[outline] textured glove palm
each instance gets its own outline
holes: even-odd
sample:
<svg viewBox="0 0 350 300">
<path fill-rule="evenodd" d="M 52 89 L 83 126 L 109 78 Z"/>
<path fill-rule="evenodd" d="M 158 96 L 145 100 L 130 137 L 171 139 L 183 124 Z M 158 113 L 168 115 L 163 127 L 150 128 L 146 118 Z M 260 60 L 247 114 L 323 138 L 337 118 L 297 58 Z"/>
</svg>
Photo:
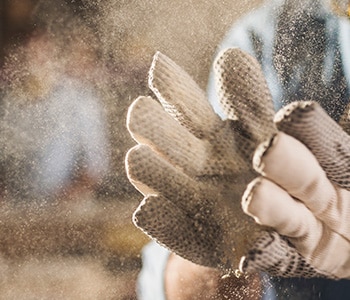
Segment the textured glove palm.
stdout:
<svg viewBox="0 0 350 300">
<path fill-rule="evenodd" d="M 263 270 L 277 276 L 302 276 L 306 277 L 319 276 L 332 276 L 327 270 L 314 268 L 308 257 L 304 258 L 290 243 L 287 239 L 271 229 L 258 225 L 244 213 L 241 207 L 241 198 L 248 183 L 256 176 L 251 163 L 254 151 L 257 146 L 280 135 L 273 121 L 274 114 L 271 97 L 259 65 L 256 60 L 238 49 L 228 49 L 220 54 L 214 65 L 220 102 L 227 119 L 223 121 L 214 113 L 202 91 L 186 72 L 161 53 L 155 55 L 149 75 L 149 86 L 156 96 L 158 101 L 150 97 L 139 97 L 131 106 L 128 113 L 127 125 L 129 131 L 138 144 L 128 152 L 126 159 L 126 167 L 129 180 L 145 197 L 134 214 L 134 223 L 154 239 L 179 255 L 196 263 L 229 271 L 240 268 L 242 272 Z M 257 217 L 251 205 L 261 201 L 252 201 L 256 184 L 252 184 L 244 203 L 247 214 Z M 283 130 L 287 130 L 293 122 L 288 122 L 284 119 L 277 124 L 287 124 Z M 260 146 L 257 152 L 264 153 L 265 146 Z M 260 222 L 270 228 L 273 224 Z"/>
<path fill-rule="evenodd" d="M 149 97 L 140 97 L 131 105 L 128 115 L 127 125 L 130 132 L 139 145 L 130 150 L 126 160 L 128 176 L 130 180 L 146 197 L 134 215 L 135 223 L 156 240 L 180 255 L 196 263 L 208 266 L 229 269 L 237 267 L 241 256 L 245 253 L 261 230 L 242 210 L 240 200 L 246 185 L 255 176 L 251 164 L 252 154 L 257 145 L 274 134 L 276 130 L 272 120 L 274 115 L 271 98 L 259 66 L 255 60 L 237 49 L 230 49 L 219 57 L 216 63 L 222 105 L 229 119 L 222 121 L 213 111 L 203 92 L 188 74 L 167 57 L 159 52 L 155 55 L 149 74 L 149 85 L 161 104 Z M 250 72 L 252 66 L 260 72 Z"/>
</svg>

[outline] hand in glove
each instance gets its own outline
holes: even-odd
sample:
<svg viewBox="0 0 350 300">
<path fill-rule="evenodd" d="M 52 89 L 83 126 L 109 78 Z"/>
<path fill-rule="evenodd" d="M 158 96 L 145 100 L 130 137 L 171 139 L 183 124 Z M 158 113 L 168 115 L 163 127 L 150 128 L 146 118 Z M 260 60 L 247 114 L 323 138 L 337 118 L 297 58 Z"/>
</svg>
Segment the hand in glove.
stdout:
<svg viewBox="0 0 350 300">
<path fill-rule="evenodd" d="M 350 278 L 350 159 L 350 137 L 322 109 L 316 102 L 296 102 L 282 109 L 276 116 L 276 123 L 281 132 L 271 140 L 264 143 L 257 149 L 254 159 L 254 167 L 262 176 L 252 182 L 245 193 L 243 205 L 245 212 L 254 217 L 258 224 L 272 227 L 282 235 L 287 236 L 289 240 L 310 264 L 329 277 L 342 278 Z"/>
<path fill-rule="evenodd" d="M 156 240 L 178 254 L 198 264 L 224 269 L 236 269 L 241 256 L 246 253 L 262 229 L 241 210 L 241 198 L 247 183 L 254 178 L 251 162 L 254 149 L 262 142 L 276 133 L 276 129 L 273 123 L 273 110 L 271 97 L 258 63 L 251 57 L 237 49 L 229 49 L 219 57 L 215 65 L 220 93 L 221 103 L 228 119 L 223 122 L 213 111 L 203 92 L 188 74 L 167 57 L 159 52 L 155 55 L 149 75 L 149 85 L 161 104 L 150 97 L 139 97 L 130 107 L 127 120 L 128 129 L 138 144 L 128 152 L 126 160 L 127 173 L 130 180 L 145 198 L 133 216 L 135 224 Z"/>
<path fill-rule="evenodd" d="M 253 153 L 258 145 L 276 135 L 277 130 L 273 121 L 274 114 L 271 97 L 259 65 L 256 60 L 238 49 L 229 49 L 220 54 L 214 65 L 216 71 L 220 102 L 228 120 L 223 121 L 213 112 L 204 94 L 188 74 L 167 57 L 160 53 L 155 55 L 149 76 L 149 86 L 160 102 L 148 97 L 140 97 L 130 106 L 127 122 L 128 130 L 138 144 L 128 152 L 126 159 L 126 167 L 129 180 L 145 197 L 134 214 L 134 223 L 154 239 L 181 256 L 198 264 L 231 271 L 238 268 L 239 262 L 243 256 L 240 267 L 241 271 L 264 270 L 274 275 L 285 276 L 321 276 L 319 272 L 306 262 L 289 242 L 274 231 L 265 231 L 243 212 L 241 206 L 241 198 L 248 182 L 256 176 L 251 165 Z"/>
</svg>

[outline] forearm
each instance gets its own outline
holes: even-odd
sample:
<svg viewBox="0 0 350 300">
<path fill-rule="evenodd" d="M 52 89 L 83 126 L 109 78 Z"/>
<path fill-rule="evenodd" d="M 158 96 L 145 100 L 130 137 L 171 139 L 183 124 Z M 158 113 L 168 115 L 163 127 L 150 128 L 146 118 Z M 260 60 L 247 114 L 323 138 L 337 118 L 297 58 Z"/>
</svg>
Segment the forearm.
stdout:
<svg viewBox="0 0 350 300">
<path fill-rule="evenodd" d="M 215 269 L 209 268 L 194 264 L 176 255 L 171 254 L 165 271 L 165 287 L 167 300 L 171 300 L 222 299 L 239 299 L 256 300 L 261 299 L 261 285 L 259 275 L 255 274 L 238 278 L 234 275 L 223 277 L 220 271 Z"/>
</svg>

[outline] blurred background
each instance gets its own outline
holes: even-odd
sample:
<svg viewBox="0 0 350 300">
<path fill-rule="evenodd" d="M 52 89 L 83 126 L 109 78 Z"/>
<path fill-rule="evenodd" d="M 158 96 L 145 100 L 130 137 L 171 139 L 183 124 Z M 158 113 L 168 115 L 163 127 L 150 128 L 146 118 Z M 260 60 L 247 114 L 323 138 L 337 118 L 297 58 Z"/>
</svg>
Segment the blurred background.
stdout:
<svg viewBox="0 0 350 300">
<path fill-rule="evenodd" d="M 0 299 L 135 299 L 135 281 L 141 266 L 140 250 L 149 239 L 132 225 L 132 214 L 142 197 L 127 181 L 124 168 L 124 157 L 128 149 L 134 145 L 125 127 L 127 108 L 138 95 L 148 95 L 147 73 L 154 54 L 158 49 L 179 64 L 205 89 L 211 64 L 216 47 L 229 27 L 243 14 L 263 1 L 233 0 L 214 1 L 190 0 L 132 0 L 64 0 L 0 0 L 0 198 Z"/>
</svg>

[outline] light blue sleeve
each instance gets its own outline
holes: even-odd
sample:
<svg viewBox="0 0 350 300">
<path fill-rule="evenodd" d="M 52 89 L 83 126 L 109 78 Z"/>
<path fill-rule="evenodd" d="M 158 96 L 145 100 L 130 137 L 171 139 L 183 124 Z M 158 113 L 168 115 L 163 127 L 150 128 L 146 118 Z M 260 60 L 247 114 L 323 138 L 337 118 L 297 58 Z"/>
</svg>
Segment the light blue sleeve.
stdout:
<svg viewBox="0 0 350 300">
<path fill-rule="evenodd" d="M 139 300 L 165 300 L 164 273 L 167 263 L 168 258 L 170 253 L 168 250 L 154 242 L 151 242 L 145 246 L 142 252 L 142 262 L 143 264 L 142 269 L 138 277 L 137 286 L 137 295 Z"/>
<path fill-rule="evenodd" d="M 346 77 L 348 86 L 350 87 L 350 23 L 349 19 L 344 17 L 339 19 L 339 34 L 340 48 L 345 76 Z"/>
</svg>

